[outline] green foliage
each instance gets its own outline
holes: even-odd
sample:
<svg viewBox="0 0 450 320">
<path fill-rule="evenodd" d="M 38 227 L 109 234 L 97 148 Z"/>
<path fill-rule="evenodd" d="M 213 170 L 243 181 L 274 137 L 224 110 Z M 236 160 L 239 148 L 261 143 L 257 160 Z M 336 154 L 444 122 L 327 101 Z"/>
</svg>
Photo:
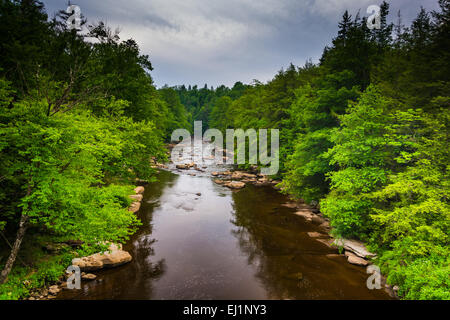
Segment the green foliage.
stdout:
<svg viewBox="0 0 450 320">
<path fill-rule="evenodd" d="M 90 26 L 89 41 L 65 27 L 65 12 L 49 22 L 42 5 L 36 1 L 0 1 L 0 30 L 0 176 L 0 230 L 12 238 L 22 212 L 30 217 L 30 232 L 56 241 L 62 237 L 86 240 L 85 253 L 98 247 L 99 241 L 125 241 L 139 223 L 135 216 L 127 211 L 132 181 L 137 177 L 151 180 L 154 173 L 147 162 L 152 155 L 164 161 L 163 142 L 176 127 L 192 130 L 193 120 L 202 120 L 205 128 L 217 128 L 224 132 L 227 128 L 280 129 L 280 173 L 283 190 L 309 202 L 320 201 L 320 210 L 330 218 L 334 235 L 364 239 L 378 255 L 377 263 L 388 277 L 388 283 L 399 285 L 401 297 L 407 299 L 449 299 L 449 153 L 450 86 L 449 81 L 449 0 L 439 0 L 440 11 L 429 13 L 422 9 L 409 28 L 405 27 L 388 23 L 389 5 L 384 1 L 381 6 L 381 29 L 368 30 L 365 19 L 345 12 L 331 45 L 325 48 L 319 64 L 308 62 L 301 68 L 291 65 L 265 84 L 255 80 L 250 86 L 237 81 L 231 89 L 221 85 L 216 88 L 183 86 L 156 89 L 149 73 L 153 68 L 147 56 L 142 55 L 136 42 L 131 39 L 123 41 L 102 22 Z M 56 280 L 71 257 L 71 252 L 50 259 L 32 258 L 34 272 L 22 267 L 13 269 L 8 282 L 0 287 L 0 298 L 8 299 L 25 297 L 31 289 L 22 280 L 31 279 L 31 287 L 38 287 Z"/>
<path fill-rule="evenodd" d="M 53 20 L 48 20 L 43 5 L 38 1 L 0 1 L 0 14 L 2 18 L 0 50 L 2 57 L 0 64 L 0 204 L 0 232 L 13 243 L 20 218 L 26 217 L 27 232 L 22 242 L 25 247 L 38 237 L 45 236 L 51 242 L 62 238 L 84 240 L 90 251 L 104 241 L 125 242 L 141 222 L 128 209 L 135 179 L 154 180 L 154 172 L 148 160 L 154 156 L 161 161 L 166 160 L 166 151 L 163 147 L 163 141 L 175 127 L 189 127 L 188 114 L 175 92 L 168 90 L 159 92 L 154 86 L 149 72 L 153 69 L 147 55 L 142 55 L 136 42 L 132 39 L 121 41 L 119 36 L 102 22 L 88 26 L 89 33 L 85 36 L 66 28 L 67 13 L 61 11 Z M 8 299 L 26 297 L 28 290 L 20 281 L 32 274 L 34 288 L 56 281 L 71 260 L 50 261 L 46 255 L 28 257 L 29 269 L 15 264 L 8 282 L 0 286 L 0 297 Z M 3 239 L 0 243 L 0 266 L 3 268 L 11 249 Z"/>
<path fill-rule="evenodd" d="M 448 0 L 439 0 L 440 11 L 428 13 L 423 8 L 408 29 L 401 25 L 401 16 L 396 26 L 388 22 L 389 6 L 385 1 L 381 5 L 381 29 L 368 30 L 365 18 L 361 19 L 358 13 L 354 18 L 346 11 L 339 25 L 339 30 L 331 45 L 326 47 L 318 66 L 308 62 L 302 69 L 291 66 L 286 70 L 282 70 L 270 81 L 265 84 L 255 81 L 236 96 L 231 94 L 234 89 L 219 87 L 215 90 L 201 89 L 182 86 L 177 88 L 181 101 L 192 113 L 193 119 L 207 121 L 209 125 L 223 131 L 228 128 L 280 128 L 280 171 L 276 177 L 282 179 L 281 187 L 285 192 L 309 202 L 320 201 L 320 210 L 330 218 L 334 235 L 364 239 L 378 254 L 378 262 L 388 277 L 389 282 L 400 286 L 401 297 L 408 299 L 448 299 L 449 184 L 448 129 L 450 104 L 448 51 L 450 5 Z"/>
</svg>

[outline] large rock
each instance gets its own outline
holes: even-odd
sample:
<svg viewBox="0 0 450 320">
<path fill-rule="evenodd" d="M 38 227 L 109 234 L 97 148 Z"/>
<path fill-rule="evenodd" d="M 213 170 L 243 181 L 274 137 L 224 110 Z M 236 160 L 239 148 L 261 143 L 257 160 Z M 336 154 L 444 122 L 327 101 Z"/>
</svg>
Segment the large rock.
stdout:
<svg viewBox="0 0 450 320">
<path fill-rule="evenodd" d="M 315 216 L 312 216 L 312 222 L 317 225 L 320 225 L 325 222 L 325 219 L 317 215 L 313 215 Z"/>
<path fill-rule="evenodd" d="M 56 295 L 60 292 L 60 288 L 56 285 L 51 286 L 48 290 L 48 294 L 52 295 Z"/>
<path fill-rule="evenodd" d="M 94 274 L 90 273 L 86 274 L 83 274 L 81 277 L 82 280 L 90 281 L 93 280 L 94 280 L 98 277 Z"/>
<path fill-rule="evenodd" d="M 232 173 L 231 178 L 235 180 L 240 180 L 245 178 L 250 179 L 256 179 L 257 177 L 256 175 L 240 171 L 236 171 Z"/>
<path fill-rule="evenodd" d="M 351 252 L 347 251 L 345 253 L 346 258 L 347 256 L 347 261 L 352 264 L 362 266 L 367 266 L 369 262 L 362 258 L 357 256 Z"/>
<path fill-rule="evenodd" d="M 312 217 L 315 216 L 308 210 L 303 210 L 305 209 L 301 210 L 295 212 L 293 213 L 299 216 L 302 216 L 304 218 L 308 221 L 312 221 Z"/>
<path fill-rule="evenodd" d="M 135 213 L 140 210 L 141 202 L 135 201 L 134 203 L 133 201 L 128 210 L 128 211 L 132 211 L 131 212 Z"/>
<path fill-rule="evenodd" d="M 143 197 L 143 195 L 141 194 L 137 194 L 133 195 L 130 195 L 129 197 L 134 200 L 139 201 L 139 202 L 142 201 Z"/>
<path fill-rule="evenodd" d="M 245 183 L 243 182 L 236 181 L 232 181 L 230 182 L 229 182 L 225 184 L 224 185 L 229 188 L 234 189 L 240 189 L 245 187 Z"/>
<path fill-rule="evenodd" d="M 328 235 L 322 233 L 316 232 L 307 232 L 308 236 L 312 238 L 328 238 Z"/>
<path fill-rule="evenodd" d="M 320 228 L 325 231 L 328 232 L 332 229 L 331 228 L 329 221 L 327 221 L 323 222 L 320 226 L 319 224 L 319 228 Z"/>
<path fill-rule="evenodd" d="M 350 251 L 356 255 L 357 256 L 363 258 L 371 258 L 376 256 L 376 255 L 368 251 L 365 246 L 361 241 L 354 240 L 340 239 L 335 239 L 334 244 L 340 247 L 343 247 L 345 250 Z"/>
<path fill-rule="evenodd" d="M 134 190 L 136 194 L 143 194 L 145 190 L 146 189 L 142 186 L 139 186 L 134 189 Z"/>
<path fill-rule="evenodd" d="M 83 271 L 87 271 L 98 270 L 103 268 L 116 267 L 131 261 L 132 259 L 131 255 L 126 251 L 122 250 L 122 245 L 111 244 L 106 252 L 98 253 L 85 257 L 80 258 L 76 258 L 72 260 L 72 265 L 77 266 Z"/>
</svg>

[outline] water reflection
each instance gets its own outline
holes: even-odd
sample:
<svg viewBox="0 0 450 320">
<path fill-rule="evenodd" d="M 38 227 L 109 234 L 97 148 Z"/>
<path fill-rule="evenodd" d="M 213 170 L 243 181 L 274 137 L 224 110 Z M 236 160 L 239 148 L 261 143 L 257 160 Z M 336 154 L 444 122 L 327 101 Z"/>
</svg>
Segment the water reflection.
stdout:
<svg viewBox="0 0 450 320">
<path fill-rule="evenodd" d="M 240 248 L 248 257 L 248 263 L 257 267 L 255 276 L 263 285 L 269 299 L 385 299 L 389 297 L 381 290 L 370 291 L 365 285 L 367 277 L 363 268 L 358 267 L 347 264 L 344 257 L 330 255 L 338 251 L 329 248 L 323 244 L 309 237 L 306 232 L 319 231 L 315 226 L 292 214 L 293 210 L 280 205 L 286 201 L 284 197 L 271 188 L 247 186 L 243 191 L 233 193 L 234 217 L 231 221 L 236 227 L 231 231 L 238 241 Z"/>
<path fill-rule="evenodd" d="M 343 299 L 362 299 L 389 298 L 384 292 L 367 290 L 365 283 L 367 276 L 363 269 L 346 263 L 343 257 L 329 257 L 325 256 L 336 251 L 309 237 L 306 232 L 317 231 L 317 227 L 292 214 L 291 209 L 281 206 L 287 199 L 271 188 L 249 186 L 235 193 L 214 183 L 208 175 L 190 176 L 184 172 L 179 175 L 161 171 L 158 182 L 149 184 L 146 188 L 144 199 L 139 215 L 143 225 L 124 247 L 134 258 L 129 264 L 113 269 L 97 272 L 97 280 L 85 283 L 80 291 L 67 290 L 57 298 L 68 299 Z"/>
</svg>

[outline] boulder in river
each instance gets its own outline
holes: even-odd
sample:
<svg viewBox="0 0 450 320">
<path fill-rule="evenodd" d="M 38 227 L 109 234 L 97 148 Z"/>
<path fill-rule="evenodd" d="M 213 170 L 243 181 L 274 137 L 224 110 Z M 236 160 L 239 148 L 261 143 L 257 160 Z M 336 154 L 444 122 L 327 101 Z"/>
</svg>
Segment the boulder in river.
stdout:
<svg viewBox="0 0 450 320">
<path fill-rule="evenodd" d="M 376 255 L 368 251 L 364 244 L 361 241 L 344 239 L 335 239 L 334 244 L 340 247 L 343 247 L 345 250 L 350 251 L 356 255 L 357 256 L 363 258 L 371 258 L 376 256 Z"/>
<path fill-rule="evenodd" d="M 317 225 L 320 225 L 325 222 L 325 219 L 317 215 L 313 215 L 311 219 L 312 222 Z"/>
<path fill-rule="evenodd" d="M 332 229 L 331 228 L 329 221 L 324 220 L 326 221 L 324 222 L 320 225 L 319 224 L 319 228 L 320 228 L 325 231 L 328 232 Z"/>
<path fill-rule="evenodd" d="M 302 209 L 293 213 L 299 216 L 302 216 L 304 218 L 308 221 L 311 221 L 313 216 L 315 216 L 308 210 Z"/>
<path fill-rule="evenodd" d="M 232 182 L 228 182 L 224 184 L 227 187 L 233 189 L 240 189 L 245 187 L 245 183 L 244 182 L 234 181 L 230 181 Z"/>
<path fill-rule="evenodd" d="M 137 201 L 134 202 L 133 201 L 128 210 L 129 211 L 135 213 L 140 210 L 141 202 Z"/>
<path fill-rule="evenodd" d="M 114 267 L 119 266 L 128 262 L 132 260 L 131 255 L 126 251 L 122 250 L 122 245 L 111 244 L 108 251 L 94 254 L 89 256 L 80 258 L 76 258 L 72 260 L 72 265 L 77 266 L 83 271 L 87 271 L 98 270 L 107 267 Z"/>
<path fill-rule="evenodd" d="M 142 186 L 139 186 L 134 189 L 134 190 L 136 194 L 143 194 L 145 190 L 146 189 Z"/>
<path fill-rule="evenodd" d="M 130 195 L 129 197 L 134 200 L 138 201 L 142 201 L 143 197 L 143 195 L 141 194 L 136 194 L 134 195 Z"/>
<path fill-rule="evenodd" d="M 347 251 L 345 253 L 346 258 L 347 256 L 347 261 L 351 264 L 362 266 L 367 266 L 369 262 L 362 258 L 357 256 L 351 252 Z"/>
<path fill-rule="evenodd" d="M 98 277 L 94 274 L 90 273 L 86 274 L 83 274 L 81 277 L 82 280 L 90 281 L 93 280 L 94 280 Z"/>
<path fill-rule="evenodd" d="M 51 286 L 48 290 L 48 294 L 52 295 L 56 295 L 60 292 L 60 288 L 56 285 Z"/>
</svg>

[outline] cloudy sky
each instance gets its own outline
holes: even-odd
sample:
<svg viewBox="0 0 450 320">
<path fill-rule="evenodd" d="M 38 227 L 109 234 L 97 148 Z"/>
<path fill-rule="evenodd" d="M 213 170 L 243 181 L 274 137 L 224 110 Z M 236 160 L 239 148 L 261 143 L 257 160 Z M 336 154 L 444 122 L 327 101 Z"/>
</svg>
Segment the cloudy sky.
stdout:
<svg viewBox="0 0 450 320">
<path fill-rule="evenodd" d="M 121 40 L 132 38 L 138 42 L 143 53 L 149 55 L 154 68 L 152 75 L 156 86 L 186 84 L 216 86 L 222 84 L 230 86 L 238 80 L 249 84 L 254 78 L 264 82 L 271 79 L 278 70 L 292 62 L 296 65 L 303 65 L 308 58 L 317 62 L 325 45 L 329 44 L 337 31 L 337 24 L 346 8 L 353 16 L 360 10 L 363 17 L 369 5 L 380 4 L 381 0 L 124 0 L 72 0 L 72 4 L 80 5 L 82 14 L 91 22 L 102 20 L 114 29 L 119 26 Z M 415 17 L 421 6 L 429 10 L 438 9 L 437 0 L 391 0 L 391 19 L 396 21 L 396 13 L 401 10 L 403 22 L 408 23 Z M 67 9 L 67 0 L 43 0 L 50 16 L 58 10 Z"/>
</svg>

